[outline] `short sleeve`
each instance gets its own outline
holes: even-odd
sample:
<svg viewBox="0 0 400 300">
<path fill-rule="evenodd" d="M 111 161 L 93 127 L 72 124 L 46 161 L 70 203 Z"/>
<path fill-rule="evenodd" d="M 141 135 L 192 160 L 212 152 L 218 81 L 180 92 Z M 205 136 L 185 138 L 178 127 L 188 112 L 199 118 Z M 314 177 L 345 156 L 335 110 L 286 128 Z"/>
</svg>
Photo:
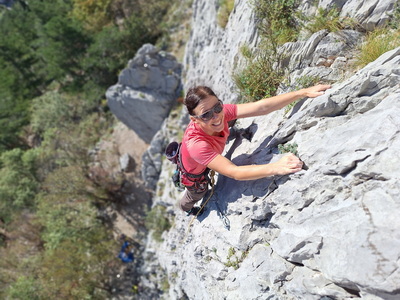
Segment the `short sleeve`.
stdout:
<svg viewBox="0 0 400 300">
<path fill-rule="evenodd" d="M 205 141 L 201 141 L 196 143 L 189 149 L 188 149 L 191 154 L 192 159 L 196 161 L 198 163 L 204 166 L 207 166 L 219 153 L 215 151 L 211 145 L 207 142 Z"/>
<path fill-rule="evenodd" d="M 224 104 L 225 118 L 226 121 L 228 122 L 237 118 L 237 105 L 235 104 Z"/>
</svg>

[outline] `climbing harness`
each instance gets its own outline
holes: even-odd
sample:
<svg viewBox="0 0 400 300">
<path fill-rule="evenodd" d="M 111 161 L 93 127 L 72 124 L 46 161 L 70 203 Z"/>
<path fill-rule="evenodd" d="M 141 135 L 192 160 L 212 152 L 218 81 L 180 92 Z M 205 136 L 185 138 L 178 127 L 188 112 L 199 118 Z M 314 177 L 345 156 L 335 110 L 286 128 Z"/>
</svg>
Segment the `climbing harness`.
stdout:
<svg viewBox="0 0 400 300">
<path fill-rule="evenodd" d="M 215 171 L 207 168 L 205 171 L 200 174 L 196 175 L 190 173 L 186 171 L 181 161 L 181 143 L 176 142 L 172 142 L 166 147 L 165 154 L 170 161 L 177 165 L 176 169 L 172 177 L 172 181 L 179 191 L 183 191 L 186 186 L 182 184 L 182 177 L 185 176 L 189 181 L 193 182 L 193 186 L 186 187 L 188 189 L 192 188 L 199 189 L 206 189 L 210 183 L 211 187 L 211 190 L 206 200 L 202 202 L 200 208 L 196 214 L 192 218 L 188 225 L 186 233 L 183 241 L 185 241 L 192 225 L 194 221 L 207 204 L 211 198 L 214 194 L 215 184 Z M 219 217 L 222 221 L 225 228 L 228 230 L 230 229 L 230 221 L 222 211 L 217 203 L 218 197 L 215 202 L 217 209 L 217 213 Z"/>
<path fill-rule="evenodd" d="M 214 179 L 215 171 L 213 170 L 211 170 L 210 174 L 210 178 L 211 190 L 210 194 L 206 200 L 202 204 L 199 211 L 197 213 L 191 220 L 188 226 L 184 241 L 185 240 L 190 230 L 190 228 L 194 220 L 195 219 L 196 219 L 198 215 L 204 208 L 213 195 L 214 194 L 215 178 Z"/>
<path fill-rule="evenodd" d="M 210 170 L 208 168 L 203 172 L 199 174 L 192 174 L 186 171 L 183 165 L 181 158 L 181 143 L 172 142 L 166 147 L 165 154 L 168 160 L 172 162 L 177 165 L 176 169 L 172 177 L 171 177 L 174 184 L 178 191 L 184 191 L 185 187 L 190 189 L 193 188 L 197 190 L 206 190 L 208 183 L 208 174 Z M 183 176 L 189 181 L 194 184 L 190 186 L 185 186 L 182 182 Z"/>
</svg>

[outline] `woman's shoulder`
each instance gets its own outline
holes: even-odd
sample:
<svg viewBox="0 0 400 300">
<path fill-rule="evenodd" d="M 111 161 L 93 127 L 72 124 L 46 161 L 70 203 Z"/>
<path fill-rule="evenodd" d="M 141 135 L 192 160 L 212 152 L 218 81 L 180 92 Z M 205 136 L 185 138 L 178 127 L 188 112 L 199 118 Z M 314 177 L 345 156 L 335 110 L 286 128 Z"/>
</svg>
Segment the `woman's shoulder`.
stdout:
<svg viewBox="0 0 400 300">
<path fill-rule="evenodd" d="M 224 104 L 224 112 L 226 116 L 227 121 L 238 118 L 237 117 L 237 104 Z"/>
</svg>

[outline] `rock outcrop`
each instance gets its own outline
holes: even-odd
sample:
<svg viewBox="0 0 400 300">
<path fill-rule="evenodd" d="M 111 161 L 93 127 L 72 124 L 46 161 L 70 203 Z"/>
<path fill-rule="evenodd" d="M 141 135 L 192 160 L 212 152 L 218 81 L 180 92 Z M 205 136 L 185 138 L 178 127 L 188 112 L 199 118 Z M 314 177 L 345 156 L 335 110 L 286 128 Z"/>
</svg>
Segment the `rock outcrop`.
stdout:
<svg viewBox="0 0 400 300">
<path fill-rule="evenodd" d="M 278 144 L 298 144 L 298 154 L 309 168 L 293 175 L 241 182 L 219 176 L 205 215 L 196 221 L 188 234 L 189 218 L 179 212 L 176 201 L 180 195 L 165 186 L 157 203 L 171 207 L 170 213 L 175 214 L 175 225 L 164 237 L 164 242 L 156 253 L 159 263 L 167 271 L 171 286 L 170 297 L 174 299 L 187 295 L 189 299 L 321 299 L 325 296 L 329 299 L 398 299 L 400 286 L 399 256 L 400 252 L 399 220 L 397 216 L 400 210 L 400 175 L 397 166 L 400 162 L 398 151 L 400 143 L 400 47 L 383 56 L 342 83 L 334 86 L 322 96 L 305 102 L 286 119 L 281 110 L 267 117 L 241 120 L 240 127 L 249 129 L 254 135 L 250 141 L 238 135 L 225 147 L 233 162 L 239 165 L 264 163 L 278 159 Z M 224 225 L 221 213 L 230 221 L 229 231 Z M 169 177 L 163 172 L 160 181 L 168 184 Z M 165 161 L 163 171 L 171 167 Z"/>
<path fill-rule="evenodd" d="M 281 155 L 279 149 L 295 149 L 306 166 L 305 170 L 289 176 L 276 176 L 253 181 L 238 182 L 221 175 L 217 176 L 214 192 L 207 205 L 207 211 L 190 225 L 191 219 L 180 211 L 177 204 L 182 194 L 173 186 L 170 178 L 175 166 L 161 157 L 166 144 L 177 137 L 188 120 L 184 110 L 177 109 L 165 120 L 172 104 L 157 118 L 157 126 L 145 129 L 142 120 L 149 127 L 148 104 L 139 110 L 136 102 L 141 103 L 138 94 L 151 94 L 150 88 L 131 85 L 145 78 L 128 68 L 117 84 L 106 93 L 111 106 L 122 107 L 120 117 L 123 122 L 133 121 L 130 128 L 150 133 L 146 140 L 152 139 L 151 146 L 143 156 L 142 174 L 150 188 L 156 189 L 152 204 L 166 207 L 173 228 L 163 233 L 164 243 L 157 242 L 148 235 L 141 288 L 141 299 L 160 297 L 162 280 L 165 299 L 273 299 L 280 300 L 303 299 L 400 299 L 400 219 L 399 154 L 400 136 L 400 48 L 392 50 L 358 71 L 350 67 L 364 38 L 364 32 L 386 23 L 393 10 L 396 0 L 322 0 L 317 2 L 303 0 L 298 8 L 309 16 L 315 14 L 318 7 L 329 9 L 337 7 L 342 17 L 348 16 L 358 21 L 362 30 L 344 30 L 332 33 L 323 30 L 306 39 L 283 45 L 280 50 L 286 52 L 286 57 L 278 67 L 288 70 L 288 80 L 280 85 L 280 93 L 296 88 L 298 80 L 305 77 L 317 77 L 332 84 L 332 88 L 319 98 L 301 100 L 289 111 L 278 111 L 266 116 L 239 120 L 233 129 L 224 154 L 237 165 L 266 163 L 278 160 Z M 253 11 L 249 1 L 237 0 L 225 30 L 217 25 L 218 1 L 194 0 L 192 30 L 184 60 L 184 89 L 201 83 L 210 86 L 225 103 L 234 103 L 238 98 L 232 78 L 233 70 L 244 63 L 239 52 L 242 45 L 255 49 L 259 43 Z M 176 95 L 180 85 L 175 81 L 169 95 Z M 157 83 L 151 77 L 146 79 L 157 85 L 164 81 L 156 73 Z M 140 59 L 135 68 L 141 72 L 145 62 Z M 135 80 L 126 80 L 128 72 Z M 178 71 L 171 76 L 177 80 Z M 132 114 L 136 110 L 140 117 Z"/>
<path fill-rule="evenodd" d="M 172 55 L 158 49 L 152 45 L 146 44 L 141 47 L 134 58 L 128 63 L 128 67 L 122 71 L 119 76 L 118 83 L 107 90 L 106 95 L 109 107 L 115 116 L 128 127 L 134 131 L 148 144 L 161 126 L 181 92 L 181 83 L 180 79 L 181 71 L 181 66 Z"/>
<path fill-rule="evenodd" d="M 169 180 L 174 167 L 167 159 L 162 162 L 154 204 L 165 206 L 174 225 L 168 232 L 164 232 L 162 244 L 148 240 L 146 273 L 151 274 L 162 268 L 169 283 L 165 299 L 389 299 L 398 299 L 400 295 L 400 242 L 398 214 L 400 210 L 399 172 L 396 167 L 400 161 L 397 149 L 400 145 L 400 48 L 391 51 L 357 72 L 349 68 L 358 45 L 363 42 L 363 33 L 347 30 L 336 33 L 318 32 L 306 40 L 284 45 L 281 49 L 290 55 L 281 65 L 290 71 L 290 83 L 303 76 L 316 76 L 333 83 L 332 89 L 316 99 L 300 101 L 290 112 L 278 111 L 267 116 L 241 120 L 235 125 L 224 154 L 238 165 L 268 163 L 280 158 L 278 146 L 297 148 L 298 154 L 307 166 L 306 170 L 289 176 L 278 176 L 252 181 L 237 182 L 219 174 L 214 193 L 207 205 L 208 210 L 189 227 L 190 219 L 180 212 L 177 203 L 181 196 Z M 237 1 L 225 31 L 216 25 L 216 6 L 214 2 L 196 0 L 193 5 L 194 11 L 192 35 L 187 47 L 185 62 L 185 87 L 200 84 L 210 85 L 225 102 L 235 102 L 237 98 L 231 76 L 234 65 L 240 63 L 239 47 L 244 43 L 256 48 L 258 42 L 253 15 L 247 1 Z M 357 18 L 364 29 L 368 30 L 386 22 L 395 1 L 320 1 L 320 6 L 326 8 L 336 5 L 342 14 Z M 305 0 L 301 6 L 306 13 L 313 13 Z M 169 117 L 162 128 L 166 130 L 175 121 Z M 280 92 L 291 90 L 291 86 L 281 84 Z"/>
</svg>

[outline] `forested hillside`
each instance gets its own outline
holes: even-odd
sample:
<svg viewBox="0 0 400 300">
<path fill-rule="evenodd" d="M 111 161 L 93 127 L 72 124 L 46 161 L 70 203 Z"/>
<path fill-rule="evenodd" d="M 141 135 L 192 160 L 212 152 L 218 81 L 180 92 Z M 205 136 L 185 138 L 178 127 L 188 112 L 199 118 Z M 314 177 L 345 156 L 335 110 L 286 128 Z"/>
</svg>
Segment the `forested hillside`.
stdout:
<svg viewBox="0 0 400 300">
<path fill-rule="evenodd" d="M 204 218 L 191 223 L 176 207 L 178 192 L 171 184 L 172 165 L 163 158 L 163 144 L 171 137 L 178 139 L 186 117 L 178 104 L 152 140 L 146 153 L 148 168 L 143 177 L 154 185 L 152 207 L 134 206 L 139 213 L 131 218 L 140 226 L 145 226 L 140 260 L 141 274 L 133 272 L 127 275 L 124 297 L 142 299 L 208 299 L 212 297 L 243 299 L 289 299 L 312 295 L 313 299 L 348 299 L 361 296 L 369 299 L 375 295 L 398 296 L 399 271 L 386 268 L 382 253 L 398 258 L 399 239 L 395 239 L 397 202 L 392 206 L 378 194 L 370 197 L 379 200 L 370 210 L 363 202 L 343 195 L 350 192 L 346 176 L 360 193 L 382 191 L 368 186 L 372 181 L 393 195 L 386 199 L 397 199 L 398 172 L 387 164 L 396 160 L 395 150 L 398 143 L 398 54 L 400 42 L 400 0 L 309 1 L 305 0 L 94 0 L 3 0 L 0 6 L 0 299 L 109 299 L 118 296 L 117 281 L 121 282 L 124 276 L 112 276 L 122 263 L 116 258 L 122 242 L 116 238 L 115 222 L 108 210 L 121 204 L 124 191 L 134 198 L 142 189 L 123 190 L 129 180 L 124 173 L 112 177 L 100 162 L 100 146 L 120 125 L 108 109 L 105 92 L 117 82 L 139 101 L 157 103 L 150 95 L 119 82 L 118 76 L 124 69 L 129 75 L 132 67 L 154 70 L 154 66 L 146 62 L 138 66 L 132 62 L 144 44 L 152 43 L 160 61 L 144 54 L 154 65 L 166 58 L 165 50 L 174 54 L 183 67 L 181 82 L 184 90 L 195 84 L 211 84 L 226 103 L 248 102 L 322 82 L 332 84 L 332 90 L 312 105 L 301 101 L 266 119 L 236 123 L 237 137 L 232 139 L 229 154 L 239 165 L 270 161 L 282 151 L 296 151 L 312 170 L 287 178 L 275 178 L 239 184 L 221 176 L 217 180 L 214 197 Z M 378 268 L 365 269 L 369 265 L 357 252 L 357 243 L 362 250 L 369 248 Z M 316 218 L 343 206 L 350 211 L 331 221 Z M 386 141 L 382 149 L 360 135 L 363 126 L 375 134 L 371 141 Z M 367 219 L 376 213 L 383 225 L 371 228 Z M 393 277 L 393 283 L 382 287 L 381 273 Z M 222 212 L 230 219 L 231 229 L 222 227 Z M 314 228 L 327 228 L 321 234 L 315 238 Z M 390 126 L 381 127 L 381 120 L 394 120 Z M 372 273 L 375 281 L 358 282 Z M 347 238 L 340 232 L 342 228 L 354 234 Z M 354 254 L 337 260 L 337 253 Z M 372 236 L 377 237 L 376 248 L 372 247 Z M 333 265 L 339 273 L 329 273 Z M 353 211 L 364 218 L 353 218 Z M 359 158 L 367 149 L 371 154 Z M 379 101 L 386 105 L 380 110 Z M 330 239 L 341 242 L 329 244 Z M 132 105 L 131 110 L 142 112 Z"/>
<path fill-rule="evenodd" d="M 91 157 L 89 153 L 99 139 L 112 130 L 114 120 L 107 108 L 104 95 L 106 89 L 117 80 L 118 73 L 143 43 L 153 43 L 164 49 L 170 49 L 169 30 L 178 24 L 170 18 L 171 14 L 181 2 L 177 1 L 137 0 L 133 1 L 115 0 L 91 1 L 74 0 L 15 1 L 11 8 L 0 5 L 0 227 L 0 299 L 80 299 L 106 298 L 111 289 L 107 274 L 115 260 L 116 243 L 111 236 L 111 229 L 98 214 L 100 209 L 119 199 L 116 190 L 109 187 L 121 183 L 93 175 L 90 170 Z"/>
</svg>

